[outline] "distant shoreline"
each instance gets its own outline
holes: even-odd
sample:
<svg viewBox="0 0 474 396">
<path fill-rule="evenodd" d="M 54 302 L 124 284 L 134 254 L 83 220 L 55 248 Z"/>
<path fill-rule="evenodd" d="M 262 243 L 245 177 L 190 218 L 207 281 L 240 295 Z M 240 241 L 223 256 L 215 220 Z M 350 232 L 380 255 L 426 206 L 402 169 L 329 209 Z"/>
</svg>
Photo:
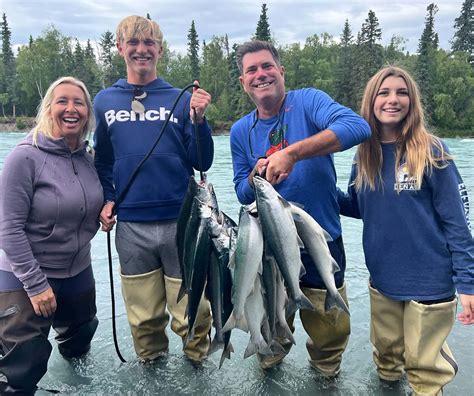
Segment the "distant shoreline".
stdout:
<svg viewBox="0 0 474 396">
<path fill-rule="evenodd" d="M 18 127 L 17 123 L 13 121 L 4 122 L 0 122 L 0 132 L 19 132 L 17 133 L 25 132 L 29 132 L 33 128 L 35 119 L 33 118 L 27 118 L 23 117 L 21 123 L 23 127 L 22 128 Z M 221 128 L 213 128 L 213 136 L 227 136 L 231 133 L 229 130 Z"/>
<path fill-rule="evenodd" d="M 27 132 L 33 127 L 35 119 L 32 117 L 20 117 L 20 123 L 23 128 L 18 128 L 16 121 L 0 122 L 0 132 Z M 436 135 L 442 138 L 474 138 L 474 130 L 457 130 L 453 131 L 447 130 L 435 130 Z M 213 128 L 213 136 L 228 136 L 231 132 L 225 128 L 219 127 Z"/>
</svg>

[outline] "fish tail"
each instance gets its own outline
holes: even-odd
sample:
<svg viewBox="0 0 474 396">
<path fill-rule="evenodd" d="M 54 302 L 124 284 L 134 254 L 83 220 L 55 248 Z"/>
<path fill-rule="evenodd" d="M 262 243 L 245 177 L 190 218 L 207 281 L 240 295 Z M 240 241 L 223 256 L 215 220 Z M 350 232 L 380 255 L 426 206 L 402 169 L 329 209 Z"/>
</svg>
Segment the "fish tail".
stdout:
<svg viewBox="0 0 474 396">
<path fill-rule="evenodd" d="M 333 295 L 329 293 L 329 290 L 326 295 L 325 304 L 325 310 L 326 312 L 334 308 L 340 309 L 341 310 L 345 312 L 349 315 L 350 315 L 349 308 L 338 291 L 337 294 Z"/>
<path fill-rule="evenodd" d="M 278 322 L 276 325 L 276 333 L 277 337 L 282 338 L 286 338 L 292 342 L 292 344 L 296 345 L 296 343 L 292 333 L 287 323 L 285 321 L 284 323 Z"/>
<path fill-rule="evenodd" d="M 219 337 L 216 335 L 212 341 L 209 347 L 207 355 L 209 356 L 210 355 L 214 353 L 218 350 L 220 349 L 224 349 L 225 344 L 221 337 Z"/>
<path fill-rule="evenodd" d="M 250 340 L 244 354 L 244 359 L 249 357 L 258 352 L 263 355 L 269 356 L 273 356 L 273 352 L 263 338 L 264 337 L 260 337 L 260 339 L 255 342 L 251 339 Z"/>
<path fill-rule="evenodd" d="M 226 348 L 225 347 L 222 353 L 219 365 L 219 369 L 222 367 L 223 363 L 226 358 L 229 359 L 231 358 L 231 353 L 235 352 L 234 351 L 232 344 L 229 342 Z"/>
<path fill-rule="evenodd" d="M 245 318 L 246 317 L 242 315 L 242 317 L 238 319 L 235 316 L 233 311 L 222 330 L 223 334 L 235 328 L 238 328 L 244 331 L 244 332 L 248 332 L 248 327 L 247 322 Z"/>
<path fill-rule="evenodd" d="M 300 295 L 302 296 L 298 299 L 300 300 L 296 300 L 297 307 L 301 309 L 310 310 L 314 310 L 314 307 L 310 300 L 303 294 Z"/>
<path fill-rule="evenodd" d="M 185 340 L 185 345 L 186 345 L 191 341 L 194 339 L 194 326 L 188 330 L 188 333 Z"/>
<path fill-rule="evenodd" d="M 184 285 L 184 282 L 182 282 L 178 294 L 177 299 L 177 303 L 179 303 L 183 297 L 184 297 L 186 293 L 186 289 Z"/>
<path fill-rule="evenodd" d="M 272 340 L 270 344 L 270 348 L 272 352 L 273 355 L 278 355 L 287 354 L 287 352 L 283 346 L 277 341 L 276 340 Z"/>
</svg>

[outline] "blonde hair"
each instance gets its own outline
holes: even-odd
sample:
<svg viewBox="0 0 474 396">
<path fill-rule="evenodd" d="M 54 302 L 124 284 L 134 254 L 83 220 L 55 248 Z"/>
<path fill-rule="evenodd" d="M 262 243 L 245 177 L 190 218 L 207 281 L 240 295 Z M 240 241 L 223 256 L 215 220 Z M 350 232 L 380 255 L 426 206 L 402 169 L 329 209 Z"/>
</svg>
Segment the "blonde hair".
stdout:
<svg viewBox="0 0 474 396">
<path fill-rule="evenodd" d="M 142 39 L 147 37 L 151 37 L 161 46 L 163 39 L 163 34 L 158 23 L 143 17 L 134 15 L 132 15 L 125 18 L 121 21 L 117 27 L 116 32 L 116 39 L 118 44 L 131 38 L 135 38 Z"/>
<path fill-rule="evenodd" d="M 51 116 L 51 107 L 54 97 L 54 92 L 57 87 L 62 84 L 70 84 L 78 87 L 83 91 L 88 112 L 88 118 L 79 137 L 79 144 L 82 144 L 86 139 L 88 135 L 94 127 L 95 121 L 91 98 L 89 93 L 84 83 L 76 78 L 69 76 L 65 77 L 62 77 L 58 79 L 50 85 L 46 93 L 39 106 L 36 118 L 36 126 L 32 129 L 33 135 L 33 144 L 37 145 L 38 134 L 42 134 L 48 138 L 55 139 L 53 132 L 54 125 Z"/>
<path fill-rule="evenodd" d="M 368 187 L 373 191 L 378 183 L 382 184 L 381 170 L 382 166 L 382 153 L 380 141 L 380 123 L 374 115 L 374 102 L 384 80 L 389 76 L 400 77 L 405 81 L 410 101 L 407 115 L 400 123 L 396 144 L 395 175 L 402 160 L 406 162 L 409 176 L 416 180 L 416 188 L 420 189 L 425 170 L 431 173 L 433 167 L 440 168 L 447 166 L 444 161 L 452 158 L 445 151 L 440 139 L 429 133 L 425 125 L 425 120 L 418 87 L 416 83 L 409 73 L 399 67 L 389 66 L 378 71 L 367 83 L 361 105 L 361 115 L 369 123 L 372 133 L 370 139 L 358 145 L 356 160 L 358 171 L 354 184 L 357 191 Z"/>
</svg>

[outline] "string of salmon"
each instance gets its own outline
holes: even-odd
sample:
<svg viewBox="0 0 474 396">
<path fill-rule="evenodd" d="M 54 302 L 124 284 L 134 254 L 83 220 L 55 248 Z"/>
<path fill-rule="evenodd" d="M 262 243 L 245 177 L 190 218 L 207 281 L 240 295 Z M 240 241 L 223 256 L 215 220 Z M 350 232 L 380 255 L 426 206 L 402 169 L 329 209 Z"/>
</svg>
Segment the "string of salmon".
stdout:
<svg viewBox="0 0 474 396">
<path fill-rule="evenodd" d="M 152 153 L 161 139 L 173 113 L 182 95 L 190 88 L 199 88 L 199 86 L 195 84 L 189 84 L 181 90 L 174 103 L 153 145 L 131 174 L 123 190 L 116 200 L 113 209 L 113 215 L 115 215 L 118 207 L 123 200 L 129 189 L 140 169 Z M 110 230 L 107 233 L 107 246 L 109 270 L 110 286 L 111 299 L 112 319 L 113 339 L 116 352 L 121 362 L 126 363 L 126 361 L 121 354 L 118 343 L 116 327 L 115 300 L 112 259 L 111 245 Z M 199 168 L 202 169 L 202 157 L 199 137 L 198 132 L 197 123 L 194 123 L 194 130 L 196 138 L 198 161 Z M 200 178 L 202 182 L 204 179 L 204 174 L 200 169 Z M 194 119 L 196 119 L 196 109 L 193 107 Z"/>
</svg>

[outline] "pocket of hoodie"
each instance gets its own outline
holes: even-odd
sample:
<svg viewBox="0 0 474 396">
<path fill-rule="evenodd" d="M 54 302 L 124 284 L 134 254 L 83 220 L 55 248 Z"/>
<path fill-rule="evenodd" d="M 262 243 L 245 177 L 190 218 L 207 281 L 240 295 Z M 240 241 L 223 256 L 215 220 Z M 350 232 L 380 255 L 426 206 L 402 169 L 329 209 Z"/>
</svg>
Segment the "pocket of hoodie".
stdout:
<svg viewBox="0 0 474 396">
<path fill-rule="evenodd" d="M 54 235 L 56 227 L 56 223 L 54 223 L 49 231 L 46 236 L 41 236 L 38 238 L 37 239 L 30 235 L 29 238 L 31 243 L 37 244 L 38 243 L 46 242 Z"/>
</svg>

